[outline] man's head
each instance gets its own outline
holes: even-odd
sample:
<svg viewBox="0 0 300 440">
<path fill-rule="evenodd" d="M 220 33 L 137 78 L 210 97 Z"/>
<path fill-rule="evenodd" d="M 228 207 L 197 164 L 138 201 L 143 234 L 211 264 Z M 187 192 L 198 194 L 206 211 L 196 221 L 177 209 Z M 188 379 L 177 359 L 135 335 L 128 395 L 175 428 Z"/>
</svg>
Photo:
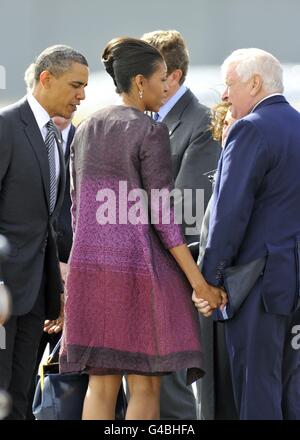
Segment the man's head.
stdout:
<svg viewBox="0 0 300 440">
<path fill-rule="evenodd" d="M 221 68 L 226 87 L 222 96 L 222 99 L 231 103 L 231 112 L 233 117 L 237 119 L 246 116 L 259 101 L 268 96 L 275 93 L 282 93 L 283 89 L 282 68 L 279 62 L 274 56 L 267 52 L 260 49 L 252 48 L 247 49 L 240 49 L 233 52 L 224 62 Z"/>
<path fill-rule="evenodd" d="M 61 116 L 67 119 L 71 118 L 76 108 L 85 97 L 85 93 L 84 89 L 87 85 L 89 72 L 87 60 L 83 55 L 68 46 L 61 45 L 57 45 L 45 49 L 37 58 L 34 64 L 33 87 L 33 94 L 43 107 L 44 107 L 51 117 L 55 115 Z"/>
<path fill-rule="evenodd" d="M 170 30 L 164 31 L 162 30 L 158 30 L 143 35 L 142 39 L 158 49 L 162 54 L 166 63 L 168 72 L 167 73 L 168 76 L 167 80 L 169 88 L 167 95 L 167 100 L 174 95 L 179 88 L 185 81 L 188 69 L 189 61 L 189 56 L 187 48 L 182 36 L 177 30 Z"/>
</svg>

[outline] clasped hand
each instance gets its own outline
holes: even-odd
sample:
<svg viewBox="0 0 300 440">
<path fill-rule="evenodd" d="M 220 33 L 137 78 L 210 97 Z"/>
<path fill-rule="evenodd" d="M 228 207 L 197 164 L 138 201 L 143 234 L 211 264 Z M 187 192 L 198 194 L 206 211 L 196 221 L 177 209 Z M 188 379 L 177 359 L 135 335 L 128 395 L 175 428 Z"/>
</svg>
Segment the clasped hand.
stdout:
<svg viewBox="0 0 300 440">
<path fill-rule="evenodd" d="M 192 299 L 196 308 L 203 316 L 207 317 L 211 316 L 214 310 L 219 307 L 223 311 L 228 301 L 227 293 L 221 288 L 217 287 L 207 284 L 206 289 L 205 295 L 204 295 L 207 299 L 202 299 L 203 292 L 194 290 L 192 295 Z"/>
</svg>

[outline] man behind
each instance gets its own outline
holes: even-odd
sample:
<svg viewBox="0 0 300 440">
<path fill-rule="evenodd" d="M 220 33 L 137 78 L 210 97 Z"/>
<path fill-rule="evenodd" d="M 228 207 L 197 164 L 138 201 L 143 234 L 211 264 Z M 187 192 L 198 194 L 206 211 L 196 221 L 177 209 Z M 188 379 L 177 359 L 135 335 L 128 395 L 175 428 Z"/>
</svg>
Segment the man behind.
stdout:
<svg viewBox="0 0 300 440">
<path fill-rule="evenodd" d="M 46 328 L 50 333 L 63 325 L 61 319 L 57 319 L 60 312 L 60 295 L 63 291 L 56 248 L 53 225 L 63 199 L 65 183 L 64 160 L 59 135 L 51 119 L 55 114 L 69 119 L 85 96 L 84 91 L 88 78 L 88 64 L 84 56 L 67 46 L 53 46 L 42 52 L 36 59 L 33 91 L 20 101 L 0 111 L 0 231 L 10 242 L 10 258 L 3 263 L 3 280 L 11 290 L 13 305 L 12 317 L 5 323 L 6 333 L 6 350 L 0 350 L 0 387 L 8 391 L 12 397 L 13 405 L 9 419 L 25 419 L 28 393 L 35 365 L 37 351 L 42 333 L 45 318 L 49 319 Z"/>
<path fill-rule="evenodd" d="M 212 204 L 208 241 L 204 257 L 203 273 L 207 281 L 218 286 L 224 285 L 224 270 L 230 266 L 242 266 L 266 258 L 265 270 L 253 279 L 255 284 L 233 317 L 224 322 L 235 400 L 240 419 L 282 419 L 283 375 L 285 337 L 299 298 L 299 259 L 300 215 L 300 115 L 283 97 L 282 68 L 277 59 L 270 54 L 259 49 L 242 49 L 233 52 L 222 65 L 226 87 L 222 98 L 231 103 L 231 113 L 234 118 L 239 119 L 230 130 L 226 144 L 220 160 Z M 212 313 L 204 302 L 195 298 L 195 305 L 206 317 Z"/>
<path fill-rule="evenodd" d="M 204 210 L 211 196 L 211 183 L 205 174 L 216 168 L 220 150 L 219 144 L 213 140 L 209 129 L 210 121 L 210 114 L 209 109 L 202 105 L 195 96 L 184 84 L 188 70 L 189 56 L 186 45 L 180 33 L 174 30 L 166 31 L 156 31 L 144 34 L 142 39 L 157 48 L 164 56 L 168 71 L 168 90 L 165 104 L 155 116 L 155 120 L 164 122 L 169 130 L 171 147 L 173 174 L 176 189 L 193 189 L 192 197 L 185 200 L 184 221 L 188 212 L 196 214 L 196 189 L 204 189 Z M 161 419 L 196 419 L 196 404 L 192 388 L 185 385 L 185 371 L 163 377 L 161 389 Z M 185 236 L 188 243 L 199 242 L 201 219 L 195 219 L 190 223 L 183 221 Z"/>
</svg>

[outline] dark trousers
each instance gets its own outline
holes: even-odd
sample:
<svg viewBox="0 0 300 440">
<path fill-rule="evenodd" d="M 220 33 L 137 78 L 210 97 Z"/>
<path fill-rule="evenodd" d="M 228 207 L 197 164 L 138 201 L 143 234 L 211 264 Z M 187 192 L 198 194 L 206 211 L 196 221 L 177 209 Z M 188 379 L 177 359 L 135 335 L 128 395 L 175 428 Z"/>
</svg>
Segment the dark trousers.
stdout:
<svg viewBox="0 0 300 440">
<path fill-rule="evenodd" d="M 229 355 L 235 401 L 240 420 L 283 420 L 282 404 L 283 390 L 283 366 L 285 338 L 290 318 L 286 316 L 267 313 L 263 304 L 260 278 L 257 284 L 235 316 L 224 323 L 226 339 Z"/>
<path fill-rule="evenodd" d="M 234 401 L 232 382 L 230 371 L 230 368 L 226 343 L 225 338 L 224 323 L 214 322 L 214 354 L 215 366 L 214 370 L 215 390 L 215 420 L 237 420 L 238 417 Z"/>
<path fill-rule="evenodd" d="M 186 370 L 182 370 L 168 375 L 162 376 L 161 381 L 160 406 L 160 419 L 165 420 L 194 420 L 197 418 L 196 401 L 193 391 L 192 386 L 186 386 Z"/>
<path fill-rule="evenodd" d="M 34 420 L 35 418 L 32 412 L 32 406 L 36 387 L 38 379 L 38 369 L 46 348 L 46 347 L 49 342 L 49 347 L 50 353 L 54 348 L 59 340 L 61 336 L 61 331 L 57 334 L 50 334 L 43 332 L 38 349 L 35 367 L 32 378 L 29 392 L 28 397 L 28 404 L 26 418 L 28 420 Z"/>
<path fill-rule="evenodd" d="M 45 279 L 43 278 L 42 284 L 36 301 L 31 311 L 25 315 L 19 316 L 12 316 L 4 326 L 6 331 L 6 349 L 0 351 L 0 389 L 7 390 L 12 399 L 12 408 L 10 413 L 8 419 L 14 420 L 25 419 L 28 400 L 28 394 L 34 369 L 35 368 L 37 352 L 42 334 L 45 315 Z"/>
</svg>

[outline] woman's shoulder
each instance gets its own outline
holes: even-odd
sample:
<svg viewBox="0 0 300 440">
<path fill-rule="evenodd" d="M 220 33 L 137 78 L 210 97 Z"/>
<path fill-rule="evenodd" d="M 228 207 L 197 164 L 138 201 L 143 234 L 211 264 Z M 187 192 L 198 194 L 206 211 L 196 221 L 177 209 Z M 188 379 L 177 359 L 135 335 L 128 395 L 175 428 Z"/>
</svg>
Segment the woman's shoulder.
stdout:
<svg viewBox="0 0 300 440">
<path fill-rule="evenodd" d="M 99 110 L 89 116 L 86 120 L 82 121 L 79 127 L 82 130 L 88 130 L 92 128 L 99 127 L 105 124 L 110 126 L 114 125 L 122 126 L 122 125 L 126 126 L 126 131 L 130 127 L 140 133 L 144 133 L 144 136 L 151 135 L 151 136 L 155 135 L 159 136 L 168 134 L 168 130 L 165 124 L 155 121 L 147 114 L 135 108 L 122 105 L 110 105 Z"/>
</svg>

